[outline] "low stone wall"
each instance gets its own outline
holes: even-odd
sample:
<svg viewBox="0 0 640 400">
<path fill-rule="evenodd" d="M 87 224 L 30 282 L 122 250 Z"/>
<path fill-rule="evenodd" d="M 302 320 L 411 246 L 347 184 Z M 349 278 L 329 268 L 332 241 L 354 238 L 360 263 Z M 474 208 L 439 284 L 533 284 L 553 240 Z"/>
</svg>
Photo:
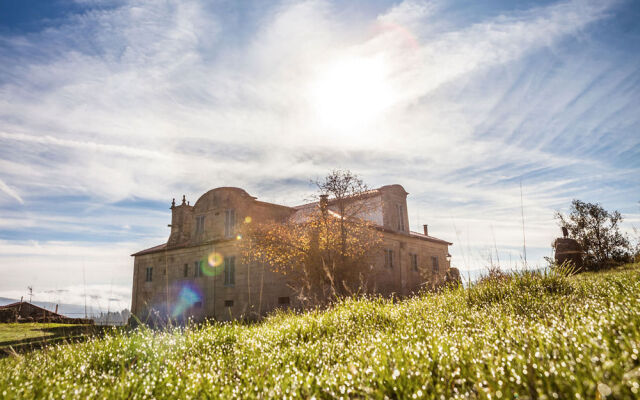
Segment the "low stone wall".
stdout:
<svg viewBox="0 0 640 400">
<path fill-rule="evenodd" d="M 579 268 L 583 266 L 583 262 L 582 258 L 583 252 L 581 246 L 575 239 L 565 238 L 557 238 L 554 242 L 553 246 L 555 250 L 555 261 L 557 265 L 561 265 L 565 263 L 570 263 Z"/>
</svg>

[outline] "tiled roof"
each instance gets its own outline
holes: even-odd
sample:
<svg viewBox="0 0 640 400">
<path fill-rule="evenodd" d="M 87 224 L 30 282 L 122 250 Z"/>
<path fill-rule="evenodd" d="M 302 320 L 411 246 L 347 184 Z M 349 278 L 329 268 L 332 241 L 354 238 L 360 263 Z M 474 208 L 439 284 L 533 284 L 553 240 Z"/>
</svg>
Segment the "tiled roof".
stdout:
<svg viewBox="0 0 640 400">
<path fill-rule="evenodd" d="M 358 194 L 352 197 L 362 199 L 370 197 L 380 193 L 380 188 L 375 188 L 377 189 L 372 189 Z M 313 202 L 300 205 L 291 207 L 297 210 L 313 207 L 318 205 L 320 203 L 316 201 L 317 202 Z M 336 200 L 334 199 L 328 199 L 328 204 L 332 204 Z M 348 196 L 347 199 L 349 198 Z"/>
<path fill-rule="evenodd" d="M 293 210 L 293 212 L 289 217 L 292 222 L 305 222 L 319 206 L 318 201 L 290 207 L 277 204 L 264 202 L 255 200 L 256 202 L 264 205 L 281 207 Z M 452 245 L 453 243 L 431 236 L 426 235 L 416 232 L 409 232 L 408 236 L 423 240 L 429 241 L 442 244 Z M 398 185 L 389 185 L 369 190 L 351 197 L 358 200 L 369 198 L 381 193 L 382 189 L 393 186 L 397 186 L 402 187 Z M 167 244 L 165 243 L 132 254 L 132 256 L 139 256 L 163 251 L 167 248 Z M 394 233 L 403 234 L 403 233 L 388 229 L 378 224 L 374 224 L 377 229 Z M 340 214 L 328 208 L 328 211 L 332 217 L 339 218 Z M 328 206 L 335 202 L 335 199 L 328 199 Z M 172 249 L 186 246 L 184 244 L 181 246 L 171 246 Z M 225 188 L 230 189 L 241 190 L 245 193 L 241 188 Z M 249 196 L 255 199 L 255 197 Z"/>
<path fill-rule="evenodd" d="M 26 301 L 20 301 L 22 302 L 17 302 L 9 304 L 2 306 L 0 306 L 0 310 L 3 309 L 13 309 L 18 308 L 24 306 L 35 308 L 42 311 L 47 313 L 48 315 L 61 316 L 63 316 L 62 315 L 46 309 L 42 307 L 36 305 L 32 303 L 24 302 Z"/>
<path fill-rule="evenodd" d="M 164 243 L 144 250 L 142 250 L 133 254 L 130 255 L 133 256 L 138 256 L 152 253 L 160 251 L 165 249 L 167 245 L 168 244 Z"/>
<path fill-rule="evenodd" d="M 416 232 L 410 231 L 410 236 L 425 240 L 436 242 L 444 244 L 453 245 L 453 243 L 437 238 L 432 236 L 426 235 Z"/>
</svg>

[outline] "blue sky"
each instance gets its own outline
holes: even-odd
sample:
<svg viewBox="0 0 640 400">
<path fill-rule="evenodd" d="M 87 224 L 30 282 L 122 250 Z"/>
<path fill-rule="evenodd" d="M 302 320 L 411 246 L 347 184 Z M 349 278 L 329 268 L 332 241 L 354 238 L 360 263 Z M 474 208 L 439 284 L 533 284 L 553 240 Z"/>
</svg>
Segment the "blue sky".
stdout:
<svg viewBox="0 0 640 400">
<path fill-rule="evenodd" d="M 18 298 L 32 284 L 38 300 L 82 303 L 85 287 L 99 307 L 124 308 L 130 301 L 132 261 L 128 254 L 167 240 L 170 199 L 186 194 L 191 201 L 215 186 L 240 186 L 259 199 L 291 205 L 302 203 L 314 190 L 308 182 L 334 168 L 349 168 L 374 186 L 400 182 L 409 193 L 409 211 L 413 231 L 428 223 L 431 234 L 452 241 L 453 264 L 465 270 L 480 269 L 497 252 L 504 267 L 523 263 L 520 184 L 522 188 L 528 261 L 539 265 L 559 231 L 553 220 L 554 210 L 566 210 L 573 197 L 622 211 L 628 233 L 640 225 L 640 25 L 640 4 L 632 1 L 404 1 L 304 2 L 27 0 L 1 2 L 0 9 L 0 296 Z"/>
</svg>

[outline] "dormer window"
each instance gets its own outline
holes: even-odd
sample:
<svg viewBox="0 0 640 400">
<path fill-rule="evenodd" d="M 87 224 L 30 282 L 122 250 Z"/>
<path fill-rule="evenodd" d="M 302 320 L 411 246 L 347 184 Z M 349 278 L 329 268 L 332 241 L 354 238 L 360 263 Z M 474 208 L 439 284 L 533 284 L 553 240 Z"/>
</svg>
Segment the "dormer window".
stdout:
<svg viewBox="0 0 640 400">
<path fill-rule="evenodd" d="M 229 210 L 225 210 L 225 237 L 231 237 L 235 235 L 235 216 L 235 210 L 233 209 L 227 209 Z"/>
<path fill-rule="evenodd" d="M 198 234 L 204 232 L 204 222 L 205 216 L 197 216 L 196 219 L 196 234 Z"/>
</svg>

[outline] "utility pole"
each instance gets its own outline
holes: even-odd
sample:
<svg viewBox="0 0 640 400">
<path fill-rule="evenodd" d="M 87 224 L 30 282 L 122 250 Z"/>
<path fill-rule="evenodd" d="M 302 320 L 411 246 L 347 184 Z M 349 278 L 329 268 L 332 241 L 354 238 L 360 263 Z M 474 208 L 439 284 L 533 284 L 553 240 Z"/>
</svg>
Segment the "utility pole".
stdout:
<svg viewBox="0 0 640 400">
<path fill-rule="evenodd" d="M 525 228 L 524 219 L 523 202 L 522 185 L 522 181 L 520 181 L 520 185 L 521 205 L 521 215 L 522 221 L 523 241 L 523 250 L 525 269 L 527 266 L 527 262 L 526 245 Z"/>
<path fill-rule="evenodd" d="M 85 271 L 84 258 L 83 260 L 83 277 L 84 295 L 84 314 L 85 314 L 84 318 L 87 319 L 87 306 L 86 287 L 86 280 Z"/>
</svg>

